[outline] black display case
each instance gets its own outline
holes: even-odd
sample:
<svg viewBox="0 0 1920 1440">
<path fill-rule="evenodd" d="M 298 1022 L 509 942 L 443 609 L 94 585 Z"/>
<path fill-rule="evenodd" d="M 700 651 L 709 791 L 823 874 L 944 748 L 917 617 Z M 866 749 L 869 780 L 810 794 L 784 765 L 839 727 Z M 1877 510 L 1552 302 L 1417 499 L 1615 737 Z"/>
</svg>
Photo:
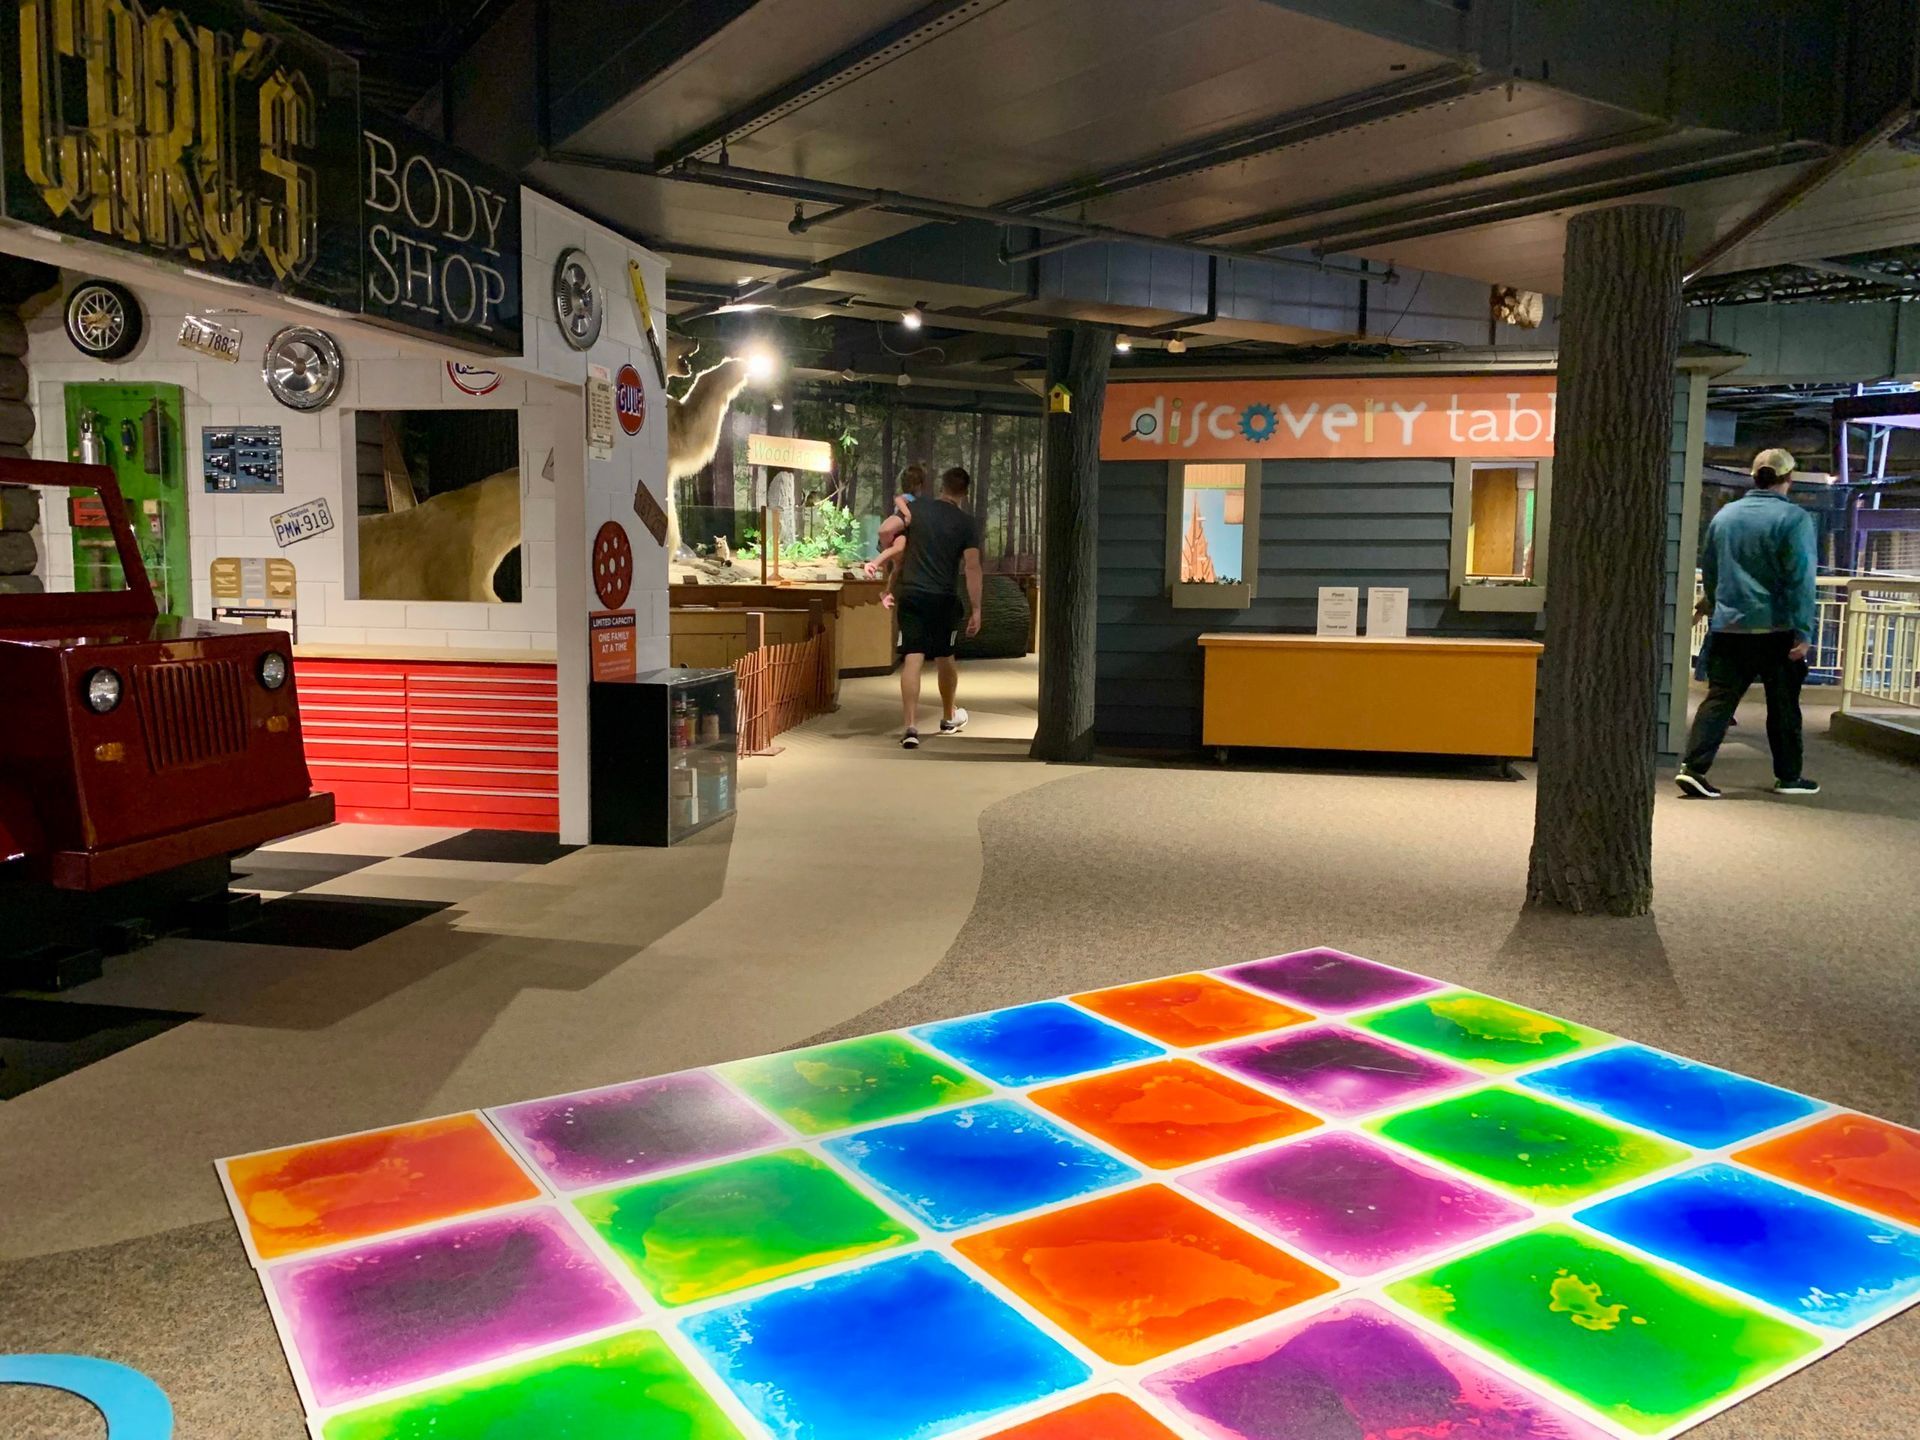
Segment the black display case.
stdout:
<svg viewBox="0 0 1920 1440">
<path fill-rule="evenodd" d="M 735 677 L 731 669 L 670 668 L 639 675 L 630 680 L 592 682 L 590 692 L 591 839 L 594 844 L 672 845 L 733 814 L 737 795 L 737 749 Z"/>
</svg>

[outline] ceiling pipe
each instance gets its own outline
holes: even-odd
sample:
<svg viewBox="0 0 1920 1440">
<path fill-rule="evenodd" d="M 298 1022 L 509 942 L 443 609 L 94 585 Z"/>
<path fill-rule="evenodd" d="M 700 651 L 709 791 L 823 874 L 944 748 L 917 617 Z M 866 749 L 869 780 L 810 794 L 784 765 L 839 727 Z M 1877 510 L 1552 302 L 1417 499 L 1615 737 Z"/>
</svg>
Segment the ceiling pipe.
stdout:
<svg viewBox="0 0 1920 1440">
<path fill-rule="evenodd" d="M 727 298 L 713 300 L 680 313 L 676 318 L 683 321 L 704 318 L 729 307 L 749 303 L 764 294 L 783 292 L 800 287 L 827 276 L 830 272 L 826 267 L 812 267 L 778 279 L 760 282 L 734 290 Z"/>
<path fill-rule="evenodd" d="M 1020 251 L 1011 251 L 1002 243 L 998 257 L 1003 264 L 1018 264 L 1032 261 L 1071 249 L 1094 243 L 1094 237 L 1074 236 L 1066 239 L 1032 245 Z"/>
<path fill-rule="evenodd" d="M 581 152 L 557 151 L 546 157 L 552 163 L 640 175 L 820 203 L 840 205 L 859 202 L 889 212 L 948 220 L 971 220 L 997 225 L 1057 231 L 1092 241 L 1102 241 L 1328 273 L 1359 275 L 1359 270 L 1301 257 L 1247 253 L 1226 248 L 1194 244 L 1103 225 L 1060 219 L 1038 219 L 991 207 L 974 206 L 898 192 L 819 181 L 756 169 L 690 159 L 668 172 L 658 172 L 647 162 Z"/>
<path fill-rule="evenodd" d="M 802 205 L 796 202 L 794 215 L 787 228 L 791 234 L 801 235 L 818 225 L 829 223 L 876 208 L 871 201 L 859 201 L 842 204 L 817 212 L 810 216 L 804 214 Z"/>
<path fill-rule="evenodd" d="M 1893 107 L 1877 125 L 1789 181 L 1705 249 L 1683 273 L 1683 284 L 1691 283 L 1740 244 L 1837 175 L 1868 150 L 1888 140 L 1907 125 L 1916 111 L 1910 98 Z"/>
</svg>

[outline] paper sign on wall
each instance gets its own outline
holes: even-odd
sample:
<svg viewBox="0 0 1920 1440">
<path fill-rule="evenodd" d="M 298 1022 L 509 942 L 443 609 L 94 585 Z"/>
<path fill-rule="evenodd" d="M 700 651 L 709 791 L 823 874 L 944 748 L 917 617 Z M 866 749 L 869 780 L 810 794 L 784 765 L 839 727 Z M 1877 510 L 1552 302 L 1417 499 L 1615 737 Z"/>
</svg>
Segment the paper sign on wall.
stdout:
<svg viewBox="0 0 1920 1440">
<path fill-rule="evenodd" d="M 1369 587 L 1367 591 L 1367 615 L 1366 632 L 1370 637 L 1389 638 L 1405 638 L 1408 632 L 1409 589 L 1405 587 Z"/>
<path fill-rule="evenodd" d="M 616 391 L 608 368 L 598 365 L 589 366 L 589 374 L 585 388 L 588 456 L 592 460 L 605 461 L 613 458 L 617 412 Z"/>
<path fill-rule="evenodd" d="M 296 571 L 291 561 L 277 557 L 219 557 L 212 561 L 209 568 L 211 598 L 222 601 L 279 602 L 292 603 L 296 595 Z"/>
<path fill-rule="evenodd" d="M 1358 633 L 1358 615 L 1359 593 L 1358 587 L 1319 587 L 1318 592 L 1317 635 L 1355 637 Z"/>
<path fill-rule="evenodd" d="M 590 636 L 591 678 L 596 681 L 614 681 L 632 678 L 637 673 L 636 628 L 636 613 L 631 609 L 591 612 L 589 616 Z"/>
</svg>

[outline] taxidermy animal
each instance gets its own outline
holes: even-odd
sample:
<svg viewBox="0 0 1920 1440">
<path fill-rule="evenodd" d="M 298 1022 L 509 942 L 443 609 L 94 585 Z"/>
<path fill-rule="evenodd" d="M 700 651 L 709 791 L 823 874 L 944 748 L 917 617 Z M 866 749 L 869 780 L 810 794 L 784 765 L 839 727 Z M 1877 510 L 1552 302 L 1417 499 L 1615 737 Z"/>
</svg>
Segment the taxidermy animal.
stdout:
<svg viewBox="0 0 1920 1440">
<path fill-rule="evenodd" d="M 669 397 L 667 408 L 669 452 L 667 513 L 668 517 L 667 555 L 678 555 L 682 539 L 673 483 L 698 472 L 711 462 L 717 450 L 722 426 L 731 402 L 748 381 L 747 361 L 733 356 L 696 375 L 692 362 L 700 342 L 668 332 L 668 375 L 678 378 L 693 376 L 692 383 L 678 400 Z"/>
<path fill-rule="evenodd" d="M 360 596 L 369 599 L 497 602 L 502 599 L 494 590 L 494 577 L 502 561 L 521 543 L 520 471 L 516 467 L 386 514 L 361 517 L 358 528 Z"/>
</svg>

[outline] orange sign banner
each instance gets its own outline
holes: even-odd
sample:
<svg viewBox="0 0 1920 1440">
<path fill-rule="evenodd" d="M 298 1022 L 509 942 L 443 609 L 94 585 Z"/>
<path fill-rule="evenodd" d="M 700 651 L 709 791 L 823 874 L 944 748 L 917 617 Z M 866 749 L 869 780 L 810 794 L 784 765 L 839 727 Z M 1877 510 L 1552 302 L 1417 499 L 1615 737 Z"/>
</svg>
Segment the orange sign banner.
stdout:
<svg viewBox="0 0 1920 1440">
<path fill-rule="evenodd" d="M 1102 420 L 1100 455 L 1105 460 L 1385 459 L 1419 457 L 1543 458 L 1553 455 L 1556 377 L 1535 375 L 1436 377 L 1371 376 L 1345 379 L 1251 380 L 1116 383 L 1108 386 Z"/>
</svg>

